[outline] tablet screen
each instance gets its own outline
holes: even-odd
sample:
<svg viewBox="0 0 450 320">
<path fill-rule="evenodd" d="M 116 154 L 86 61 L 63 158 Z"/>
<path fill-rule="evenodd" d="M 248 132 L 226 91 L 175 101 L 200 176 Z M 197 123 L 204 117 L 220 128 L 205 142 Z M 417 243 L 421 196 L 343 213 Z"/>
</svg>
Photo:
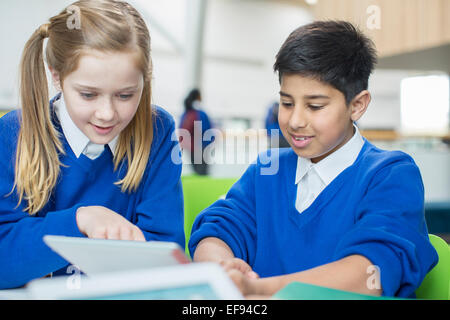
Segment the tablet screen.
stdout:
<svg viewBox="0 0 450 320">
<path fill-rule="evenodd" d="M 191 262 L 177 243 L 172 242 L 150 241 L 146 242 L 136 241 L 94 239 L 75 237 L 56 236 L 46 235 L 43 240 L 49 247 L 83 272 L 88 275 L 130 270 L 145 269 L 183 264 Z"/>
</svg>

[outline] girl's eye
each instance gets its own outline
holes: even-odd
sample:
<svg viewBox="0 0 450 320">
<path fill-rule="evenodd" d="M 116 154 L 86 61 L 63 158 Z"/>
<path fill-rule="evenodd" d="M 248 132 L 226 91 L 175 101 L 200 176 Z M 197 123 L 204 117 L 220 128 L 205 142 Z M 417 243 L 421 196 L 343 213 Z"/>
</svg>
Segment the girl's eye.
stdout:
<svg viewBox="0 0 450 320">
<path fill-rule="evenodd" d="M 131 98 L 132 98 L 133 94 L 121 94 L 117 96 L 122 100 L 127 100 Z"/>
<path fill-rule="evenodd" d="M 308 105 L 309 108 L 313 110 L 319 110 L 323 108 L 323 106 L 321 105 L 310 105 L 312 104 Z"/>
<path fill-rule="evenodd" d="M 90 100 L 94 98 L 97 95 L 93 93 L 89 93 L 81 92 L 80 95 L 82 97 L 85 99 Z"/>
</svg>

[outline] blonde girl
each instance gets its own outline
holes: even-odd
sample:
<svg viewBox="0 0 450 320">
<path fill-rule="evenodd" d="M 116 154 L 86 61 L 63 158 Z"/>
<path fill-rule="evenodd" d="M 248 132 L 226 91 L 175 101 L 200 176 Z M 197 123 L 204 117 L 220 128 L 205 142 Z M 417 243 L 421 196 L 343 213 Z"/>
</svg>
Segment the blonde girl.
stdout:
<svg viewBox="0 0 450 320">
<path fill-rule="evenodd" d="M 0 288 L 20 287 L 30 280 L 50 274 L 64 274 L 69 263 L 51 251 L 41 240 L 47 234 L 109 239 L 174 241 L 184 247 L 183 208 L 180 161 L 174 161 L 173 156 L 179 154 L 177 141 L 173 141 L 174 122 L 171 116 L 161 108 L 151 105 L 151 86 L 152 70 L 149 32 L 140 14 L 126 2 L 109 0 L 82 0 L 74 3 L 37 29 L 25 45 L 20 66 L 20 99 L 21 109 L 11 112 L 0 119 L 0 278 Z M 50 100 L 44 61 L 44 56 L 58 94 Z M 44 39 L 48 40 L 44 55 Z"/>
</svg>

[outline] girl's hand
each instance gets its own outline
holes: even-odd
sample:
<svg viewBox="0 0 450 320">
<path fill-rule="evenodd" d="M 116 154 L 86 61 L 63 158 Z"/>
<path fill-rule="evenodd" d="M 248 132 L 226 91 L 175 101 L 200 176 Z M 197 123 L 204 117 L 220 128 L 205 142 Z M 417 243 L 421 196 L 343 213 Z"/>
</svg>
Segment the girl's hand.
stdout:
<svg viewBox="0 0 450 320">
<path fill-rule="evenodd" d="M 107 239 L 126 240 L 145 241 L 145 238 L 141 230 L 122 216 L 107 208 L 102 206 L 90 206 L 86 207 L 81 207 L 77 210 L 76 217 L 77 225 L 81 233 L 85 234 L 88 238 Z"/>
<path fill-rule="evenodd" d="M 232 259 L 228 259 L 220 261 L 220 265 L 228 272 L 231 270 L 235 269 L 240 272 L 244 275 L 252 279 L 256 279 L 260 276 L 255 272 L 252 269 L 244 260 L 237 258 L 230 258 Z"/>
</svg>

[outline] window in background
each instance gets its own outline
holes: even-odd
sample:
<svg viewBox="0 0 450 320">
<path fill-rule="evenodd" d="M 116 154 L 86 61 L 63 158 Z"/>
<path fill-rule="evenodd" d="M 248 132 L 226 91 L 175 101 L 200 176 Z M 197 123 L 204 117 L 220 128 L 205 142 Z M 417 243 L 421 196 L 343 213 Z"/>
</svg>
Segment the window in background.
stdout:
<svg viewBox="0 0 450 320">
<path fill-rule="evenodd" d="M 421 76 L 406 78 L 401 81 L 401 127 L 403 133 L 412 134 L 447 134 L 449 129 L 449 75 L 431 75 L 427 76 Z"/>
</svg>

